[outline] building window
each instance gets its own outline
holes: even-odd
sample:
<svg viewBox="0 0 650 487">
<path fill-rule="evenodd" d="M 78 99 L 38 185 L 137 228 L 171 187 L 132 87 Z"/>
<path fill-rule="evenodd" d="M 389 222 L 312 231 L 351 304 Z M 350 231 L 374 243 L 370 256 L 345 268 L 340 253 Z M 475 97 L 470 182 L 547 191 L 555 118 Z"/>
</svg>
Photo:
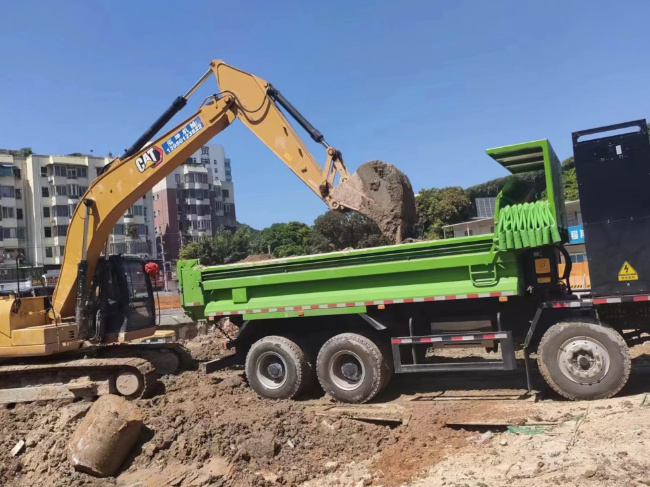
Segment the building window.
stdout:
<svg viewBox="0 0 650 487">
<path fill-rule="evenodd" d="M 44 236 L 45 238 L 49 238 L 52 237 L 52 228 L 50 227 L 44 227 Z"/>
<path fill-rule="evenodd" d="M 125 225 L 123 224 L 116 224 L 113 230 L 113 234 L 116 235 L 124 235 L 125 231 Z"/>
<path fill-rule="evenodd" d="M 48 218 L 50 217 L 50 208 L 48 207 L 43 207 L 43 217 Z"/>
<path fill-rule="evenodd" d="M 42 188 L 42 197 L 49 197 L 49 188 L 44 186 Z"/>
<path fill-rule="evenodd" d="M 52 258 L 53 256 L 53 251 L 52 247 L 45 247 L 45 256 L 48 258 Z"/>
<path fill-rule="evenodd" d="M 60 237 L 64 237 L 67 235 L 68 225 L 58 225 L 54 227 L 55 232 L 55 236 Z"/>
<path fill-rule="evenodd" d="M 216 202 L 215 205 L 215 210 L 218 211 L 222 211 L 223 209 L 223 203 L 221 202 Z"/>
<path fill-rule="evenodd" d="M 207 146 L 203 146 L 201 149 L 201 155 L 209 155 L 209 147 Z"/>
<path fill-rule="evenodd" d="M 79 167 L 81 168 L 77 168 L 77 173 L 78 177 L 87 177 L 87 168 L 85 167 Z"/>
<path fill-rule="evenodd" d="M 18 220 L 22 220 L 23 218 L 23 210 L 19 208 L 17 208 L 16 211 L 16 217 Z"/>
<path fill-rule="evenodd" d="M 586 254 L 582 253 L 578 253 L 576 254 L 571 254 L 570 257 L 572 263 L 582 263 L 587 262 L 587 259 Z"/>
<path fill-rule="evenodd" d="M 56 165 L 54 167 L 54 175 L 57 176 L 66 176 L 67 172 L 66 173 L 66 169 L 64 166 Z"/>
<path fill-rule="evenodd" d="M 101 175 L 103 168 L 101 167 L 96 167 L 96 177 L 99 177 Z"/>
<path fill-rule="evenodd" d="M 181 175 L 179 174 L 175 174 L 175 179 L 176 183 L 181 183 Z"/>
<path fill-rule="evenodd" d="M 67 178 L 72 179 L 76 179 L 77 177 L 77 172 L 76 168 L 72 167 L 68 167 L 67 170 Z"/>
<path fill-rule="evenodd" d="M 471 229 L 466 229 L 464 232 L 464 236 L 472 236 L 473 234 L 473 230 Z"/>
<path fill-rule="evenodd" d="M 20 168 L 14 167 L 13 170 L 13 174 L 15 179 L 21 179 L 21 172 Z"/>
<path fill-rule="evenodd" d="M 214 165 L 216 166 L 218 163 L 217 159 L 214 159 L 213 162 Z M 216 172 L 216 169 L 215 170 Z"/>
<path fill-rule="evenodd" d="M 224 212 L 226 213 L 230 213 L 231 209 L 231 205 L 229 204 L 224 204 Z"/>
<path fill-rule="evenodd" d="M 69 217 L 70 215 L 70 210 L 68 206 L 66 205 L 56 205 L 54 208 L 54 215 L 58 217 Z"/>
<path fill-rule="evenodd" d="M 10 207 L 2 207 L 2 218 L 13 218 L 15 217 L 14 208 Z"/>
<path fill-rule="evenodd" d="M 59 254 L 62 258 L 64 256 L 65 252 L 65 247 L 64 245 L 60 245 L 59 248 Z"/>
<path fill-rule="evenodd" d="M 17 238 L 23 240 L 27 239 L 26 238 L 26 228 L 24 227 L 18 227 L 17 230 Z"/>
<path fill-rule="evenodd" d="M 17 238 L 16 228 L 4 228 L 2 229 L 3 237 L 4 239 L 11 238 Z"/>
<path fill-rule="evenodd" d="M 22 199 L 22 190 L 20 189 L 15 189 L 15 198 L 18 199 Z"/>
<path fill-rule="evenodd" d="M 201 158 L 201 164 L 208 165 L 209 165 L 209 158 Z"/>
<path fill-rule="evenodd" d="M 225 198 L 229 198 L 229 190 L 225 189 L 222 189 L 222 196 L 225 200 Z"/>
<path fill-rule="evenodd" d="M 13 186 L 0 186 L 0 198 L 14 198 L 15 192 L 15 190 Z"/>
<path fill-rule="evenodd" d="M 40 173 L 41 177 L 47 177 L 48 175 L 48 168 L 45 166 L 41 166 L 40 171 L 41 169 Z"/>
<path fill-rule="evenodd" d="M 125 214 L 125 215 L 134 216 L 143 216 L 143 206 L 141 205 L 134 205 L 129 208 Z"/>
<path fill-rule="evenodd" d="M 64 185 L 56 185 L 55 188 L 55 192 L 56 196 L 67 196 L 68 194 L 68 188 Z"/>
</svg>

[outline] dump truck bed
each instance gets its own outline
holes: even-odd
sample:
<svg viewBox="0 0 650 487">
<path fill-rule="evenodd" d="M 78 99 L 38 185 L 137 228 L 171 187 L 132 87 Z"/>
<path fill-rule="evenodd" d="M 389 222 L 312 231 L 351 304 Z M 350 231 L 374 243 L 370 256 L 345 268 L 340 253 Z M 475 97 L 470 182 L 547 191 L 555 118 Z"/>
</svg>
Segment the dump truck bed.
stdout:
<svg viewBox="0 0 650 487">
<path fill-rule="evenodd" d="M 182 288 L 182 304 L 196 320 L 227 315 L 242 315 L 246 320 L 277 317 L 312 316 L 327 314 L 365 313 L 367 307 L 406 302 L 509 295 L 518 294 L 519 280 L 515 258 L 510 253 L 495 253 L 492 234 L 433 241 L 427 241 L 255 262 L 216 266 L 200 266 L 196 260 L 178 261 L 179 281 Z"/>
</svg>

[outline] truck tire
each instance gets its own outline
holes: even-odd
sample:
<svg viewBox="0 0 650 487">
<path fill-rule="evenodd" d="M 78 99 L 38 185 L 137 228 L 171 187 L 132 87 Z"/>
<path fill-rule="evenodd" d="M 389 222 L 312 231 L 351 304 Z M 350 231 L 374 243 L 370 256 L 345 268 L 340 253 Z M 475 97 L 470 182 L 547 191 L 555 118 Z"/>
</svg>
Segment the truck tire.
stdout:
<svg viewBox="0 0 650 487">
<path fill-rule="evenodd" d="M 318 354 L 316 364 L 316 371 L 318 379 L 324 391 L 336 400 L 349 403 L 363 403 L 369 401 L 385 388 L 391 376 L 391 370 L 388 358 L 382 347 L 366 336 L 353 333 L 344 333 L 335 336 L 327 341 L 321 348 Z"/>
<path fill-rule="evenodd" d="M 247 354 L 245 366 L 246 375 L 250 386 L 260 397 L 275 399 L 292 399 L 299 395 L 310 381 L 313 372 L 304 352 L 294 341 L 282 336 L 267 336 L 254 343 Z"/>
<path fill-rule="evenodd" d="M 564 397 L 573 400 L 591 400 L 612 397 L 622 389 L 629 377 L 631 366 L 631 360 L 628 347 L 621 335 L 610 327 L 590 322 L 574 321 L 557 323 L 547 330 L 538 346 L 538 366 L 544 378 L 551 388 Z"/>
</svg>

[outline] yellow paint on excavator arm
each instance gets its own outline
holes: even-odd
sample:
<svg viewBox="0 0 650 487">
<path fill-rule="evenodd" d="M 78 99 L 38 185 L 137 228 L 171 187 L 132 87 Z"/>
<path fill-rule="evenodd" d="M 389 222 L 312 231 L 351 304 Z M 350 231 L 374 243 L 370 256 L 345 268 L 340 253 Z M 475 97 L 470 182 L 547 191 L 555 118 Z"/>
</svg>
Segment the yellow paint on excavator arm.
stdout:
<svg viewBox="0 0 650 487">
<path fill-rule="evenodd" d="M 347 170 L 340 160 L 332 161 L 333 149 L 329 147 L 326 168 L 321 168 L 285 117 L 267 95 L 268 82 L 251 74 L 238 70 L 218 59 L 209 64 L 221 91 L 221 96 L 217 99 L 212 98 L 200 107 L 198 111 L 132 156 L 123 160 L 116 159 L 110 169 L 93 181 L 81 200 L 89 199 L 93 201 L 87 233 L 87 246 L 88 278 L 86 286 L 90 286 L 95 267 L 107 239 L 114 226 L 129 207 L 135 203 L 190 156 L 238 118 L 270 148 L 286 165 L 322 199 L 333 207 L 327 190 L 336 173 L 347 177 Z M 85 207 L 80 203 L 72 216 L 67 235 L 65 253 L 59 279 L 53 295 L 53 318 L 60 322 L 60 316 L 74 316 L 76 293 L 77 265 L 82 259 Z M 202 128 L 167 153 L 160 148 L 199 116 Z M 163 158 L 159 163 L 151 164 L 151 148 L 158 148 Z"/>
</svg>

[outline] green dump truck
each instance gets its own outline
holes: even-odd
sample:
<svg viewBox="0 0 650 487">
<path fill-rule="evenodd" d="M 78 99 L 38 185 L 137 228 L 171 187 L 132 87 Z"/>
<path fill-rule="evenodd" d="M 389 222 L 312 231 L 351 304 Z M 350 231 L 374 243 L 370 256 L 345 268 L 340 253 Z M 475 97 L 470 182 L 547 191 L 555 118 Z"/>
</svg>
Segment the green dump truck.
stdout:
<svg viewBox="0 0 650 487">
<path fill-rule="evenodd" d="M 535 203 L 513 176 L 495 200 L 495 233 L 434 241 L 421 241 L 381 247 L 218 266 L 201 266 L 194 259 L 177 263 L 182 302 L 186 312 L 196 320 L 217 321 L 227 316 L 240 330 L 228 345 L 244 363 L 249 384 L 260 396 L 271 398 L 293 398 L 317 380 L 326 393 L 341 401 L 356 403 L 370 400 L 385 388 L 393 374 L 516 369 L 515 350 L 522 349 L 530 389 L 529 353 L 535 353 L 542 376 L 555 391 L 570 399 L 593 399 L 613 396 L 627 383 L 631 365 L 628 346 L 647 340 L 650 292 L 650 261 L 645 249 L 650 239 L 650 197 L 648 193 L 650 153 L 646 121 L 638 121 L 573 133 L 574 151 L 592 285 L 591 295 L 576 296 L 571 290 L 569 278 L 571 263 L 564 245 L 569 240 L 561 180 L 561 165 L 547 139 L 486 150 L 489 156 L 515 175 L 531 171 L 545 171 L 546 198 Z M 438 361 L 430 349 L 461 345 L 500 352 L 500 360 Z M 558 263 L 565 261 L 564 275 L 558 275 Z"/>
</svg>

